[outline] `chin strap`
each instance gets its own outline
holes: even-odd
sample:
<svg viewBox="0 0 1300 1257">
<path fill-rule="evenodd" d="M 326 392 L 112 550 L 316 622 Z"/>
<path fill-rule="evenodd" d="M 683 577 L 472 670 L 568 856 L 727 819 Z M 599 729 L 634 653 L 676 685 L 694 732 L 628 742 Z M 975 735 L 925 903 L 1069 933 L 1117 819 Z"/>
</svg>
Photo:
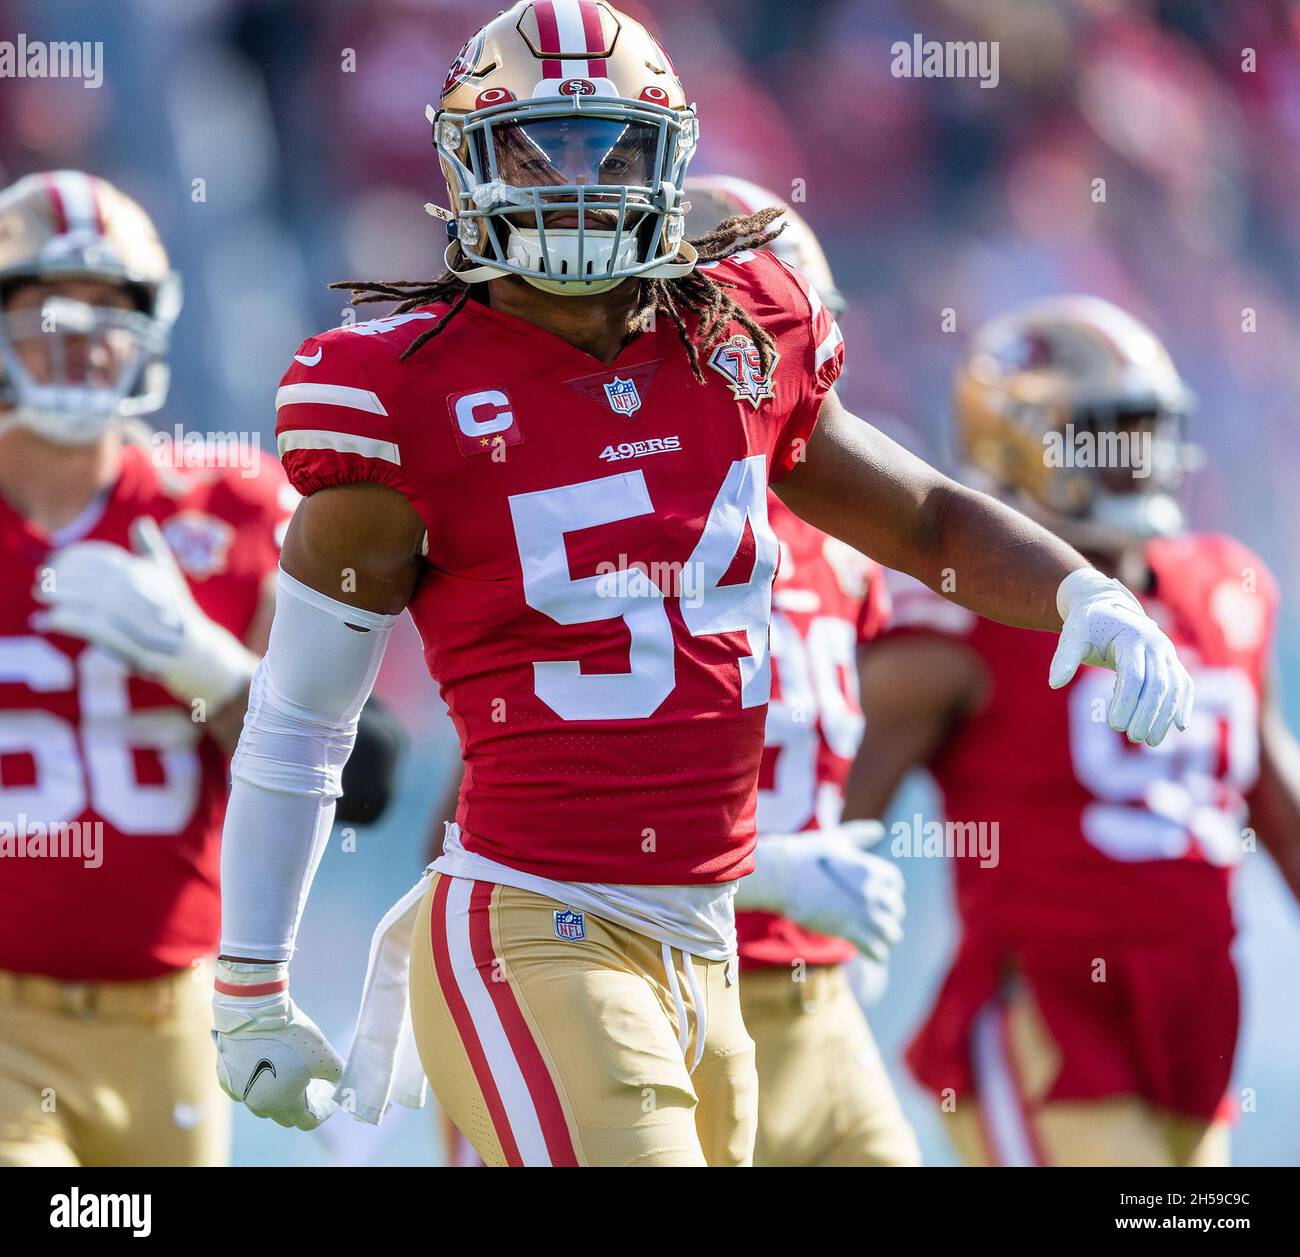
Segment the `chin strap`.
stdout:
<svg viewBox="0 0 1300 1257">
<path fill-rule="evenodd" d="M 561 281 L 535 277 L 489 263 L 481 262 L 462 269 L 456 263 L 465 261 L 465 255 L 458 240 L 451 240 L 444 253 L 444 264 L 450 272 L 465 283 L 471 284 L 511 275 L 516 275 L 544 291 L 573 296 L 590 295 L 612 289 L 628 278 L 664 279 L 681 277 L 694 270 L 698 261 L 698 254 L 692 245 L 683 239 L 675 254 L 652 267 L 635 275 L 592 281 Z"/>
</svg>

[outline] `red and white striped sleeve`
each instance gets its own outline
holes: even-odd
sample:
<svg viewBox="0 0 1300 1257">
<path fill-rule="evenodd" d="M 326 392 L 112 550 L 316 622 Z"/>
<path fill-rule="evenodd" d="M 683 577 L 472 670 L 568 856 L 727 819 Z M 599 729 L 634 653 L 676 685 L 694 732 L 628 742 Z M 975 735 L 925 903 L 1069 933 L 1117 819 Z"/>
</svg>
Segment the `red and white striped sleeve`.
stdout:
<svg viewBox="0 0 1300 1257">
<path fill-rule="evenodd" d="M 393 401 L 371 382 L 364 359 L 365 339 L 336 330 L 304 340 L 276 393 L 276 438 L 281 461 L 292 486 L 305 496 L 327 487 L 362 482 L 383 484 L 407 493 L 396 426 L 389 409 Z"/>
<path fill-rule="evenodd" d="M 790 278 L 798 293 L 794 300 L 802 356 L 805 366 L 798 388 L 798 393 L 783 434 L 782 450 L 773 464 L 772 481 L 780 480 L 802 457 L 802 451 L 815 428 L 823 401 L 842 371 L 845 357 L 844 339 L 837 323 L 827 310 L 813 287 L 802 274 L 779 259 L 775 259 Z"/>
</svg>

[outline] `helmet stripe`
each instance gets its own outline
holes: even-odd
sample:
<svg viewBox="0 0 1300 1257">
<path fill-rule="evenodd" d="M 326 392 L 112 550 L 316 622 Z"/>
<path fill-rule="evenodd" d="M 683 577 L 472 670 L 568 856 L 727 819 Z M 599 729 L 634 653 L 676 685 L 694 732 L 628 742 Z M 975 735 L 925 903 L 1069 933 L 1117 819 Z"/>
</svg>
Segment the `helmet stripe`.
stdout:
<svg viewBox="0 0 1300 1257">
<path fill-rule="evenodd" d="M 100 185 L 98 180 L 91 176 L 86 176 L 89 187 L 92 206 L 93 207 L 96 233 L 102 236 L 105 232 L 105 222 L 100 192 Z"/>
<path fill-rule="evenodd" d="M 98 226 L 98 214 L 93 186 L 88 176 L 81 172 L 67 171 L 54 176 L 60 192 L 69 231 L 96 231 Z"/>
<path fill-rule="evenodd" d="M 604 41 L 599 10 L 595 0 L 580 0 L 581 17 L 586 50 L 591 53 L 604 51 Z M 601 59 L 593 58 L 588 61 L 588 74 L 593 78 L 603 76 L 604 70 Z"/>
<path fill-rule="evenodd" d="M 555 54 L 561 51 L 559 29 L 554 0 L 539 0 L 534 5 L 534 14 L 537 22 L 539 51 L 545 54 Z M 542 72 L 543 78 L 562 78 L 561 64 L 558 60 L 548 59 L 543 61 Z"/>
<path fill-rule="evenodd" d="M 53 175 L 47 175 L 44 179 L 45 187 L 49 198 L 54 219 L 55 235 L 62 235 L 67 232 L 68 226 L 63 199 L 57 180 Z"/>
<path fill-rule="evenodd" d="M 567 73 L 577 72 L 595 76 L 603 75 L 602 57 L 588 58 L 584 71 L 579 65 L 567 70 L 560 58 L 580 57 L 584 53 L 603 53 L 605 43 L 599 8 L 594 0 L 539 0 L 533 5 L 538 29 L 538 49 L 548 59 L 543 62 L 543 78 L 563 77 Z"/>
</svg>

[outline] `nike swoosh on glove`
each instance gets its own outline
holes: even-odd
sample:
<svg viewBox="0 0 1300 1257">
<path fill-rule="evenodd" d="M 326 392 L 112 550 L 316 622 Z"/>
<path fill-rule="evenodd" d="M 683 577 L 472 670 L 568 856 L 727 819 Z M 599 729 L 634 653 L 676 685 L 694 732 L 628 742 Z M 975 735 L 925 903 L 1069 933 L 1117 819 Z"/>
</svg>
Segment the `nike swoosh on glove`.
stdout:
<svg viewBox="0 0 1300 1257">
<path fill-rule="evenodd" d="M 1081 665 L 1103 666 L 1117 673 L 1108 713 L 1110 728 L 1126 733 L 1130 742 L 1158 746 L 1172 724 L 1185 731 L 1192 712 L 1194 685 L 1169 639 L 1143 609 L 1135 596 L 1122 584 L 1088 567 L 1069 573 L 1057 591 L 1057 607 L 1064 624 L 1050 670 L 1049 685 L 1058 689 L 1069 683 Z"/>
<path fill-rule="evenodd" d="M 875 820 L 858 820 L 832 827 L 786 835 L 760 835 L 755 852 L 756 872 L 740 880 L 735 903 L 738 910 L 754 909 L 776 912 L 809 929 L 848 940 L 866 955 L 883 963 L 902 936 L 901 922 L 905 912 L 903 875 L 896 865 L 865 850 L 883 837 L 885 828 Z"/>
<path fill-rule="evenodd" d="M 269 1118 L 282 1126 L 310 1130 L 324 1122 L 337 1107 L 333 1095 L 342 1071 L 342 1060 L 313 1021 L 300 1011 L 288 995 L 287 965 L 241 963 L 219 960 L 213 1010 L 218 1082 L 230 1099 L 242 1103 L 256 1116 Z"/>
<path fill-rule="evenodd" d="M 156 521 L 145 515 L 132 524 L 131 535 L 136 554 L 108 542 L 94 541 L 74 543 L 57 552 L 32 594 L 49 608 L 30 617 L 33 628 L 88 640 L 120 658 L 132 671 L 157 678 L 174 697 L 187 704 L 200 698 L 214 713 L 249 683 L 258 659 L 232 633 L 208 617 L 197 603 Z"/>
</svg>

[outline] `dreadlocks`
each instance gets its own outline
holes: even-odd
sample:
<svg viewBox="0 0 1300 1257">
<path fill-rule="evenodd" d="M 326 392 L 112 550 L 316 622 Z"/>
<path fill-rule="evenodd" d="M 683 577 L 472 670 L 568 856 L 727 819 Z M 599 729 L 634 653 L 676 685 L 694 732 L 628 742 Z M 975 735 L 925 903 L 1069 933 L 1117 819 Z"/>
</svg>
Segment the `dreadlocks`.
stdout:
<svg viewBox="0 0 1300 1257">
<path fill-rule="evenodd" d="M 727 294 L 732 285 L 697 270 L 679 278 L 642 280 L 634 320 L 634 331 L 644 331 L 660 312 L 672 321 L 688 356 L 692 372 L 698 383 L 705 383 L 700 361 L 722 338 L 730 322 L 741 324 L 759 349 L 764 375 L 773 365 L 774 346 L 770 335 Z M 401 355 L 403 361 L 443 331 L 470 298 L 470 285 L 449 270 L 432 280 L 340 281 L 330 284 L 330 288 L 351 291 L 351 305 L 385 301 L 398 302 L 393 314 L 403 314 L 438 301 L 450 305 L 445 315 L 408 345 Z M 771 230 L 771 224 L 784 212 L 777 206 L 754 214 L 728 217 L 701 238 L 690 241 L 702 262 L 721 260 L 743 250 L 761 249 L 779 235 L 785 224 Z M 687 314 L 697 316 L 698 322 L 693 336 L 686 322 Z"/>
</svg>

